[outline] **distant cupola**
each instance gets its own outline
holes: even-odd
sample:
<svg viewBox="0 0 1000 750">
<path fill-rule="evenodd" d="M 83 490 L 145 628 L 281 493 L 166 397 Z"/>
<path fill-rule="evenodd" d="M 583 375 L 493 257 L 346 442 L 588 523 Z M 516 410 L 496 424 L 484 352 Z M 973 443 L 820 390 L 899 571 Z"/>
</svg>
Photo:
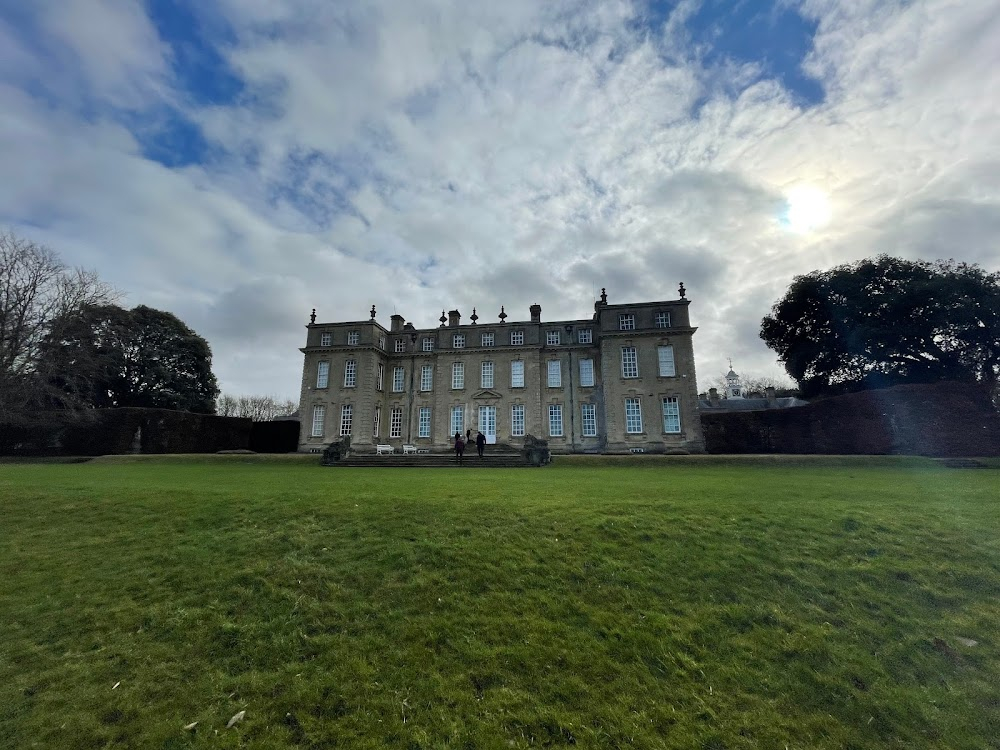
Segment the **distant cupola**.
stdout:
<svg viewBox="0 0 1000 750">
<path fill-rule="evenodd" d="M 730 399 L 740 399 L 744 398 L 743 391 L 739 375 L 732 369 L 732 364 L 730 359 L 730 369 L 726 376 L 726 381 L 725 398 Z"/>
</svg>

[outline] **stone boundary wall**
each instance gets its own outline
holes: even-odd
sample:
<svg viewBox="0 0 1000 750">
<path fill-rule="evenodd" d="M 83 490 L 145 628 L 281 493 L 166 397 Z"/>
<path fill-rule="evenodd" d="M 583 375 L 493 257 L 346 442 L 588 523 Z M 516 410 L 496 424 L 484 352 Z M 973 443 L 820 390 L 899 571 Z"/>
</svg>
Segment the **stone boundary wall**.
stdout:
<svg viewBox="0 0 1000 750">
<path fill-rule="evenodd" d="M 874 455 L 895 454 L 931 456 L 1000 456 L 1000 415 L 984 389 L 975 385 L 949 382 L 926 385 L 907 385 L 834 397 L 796 408 L 760 411 L 701 414 L 707 453 L 724 454 L 742 453 Z"/>
</svg>

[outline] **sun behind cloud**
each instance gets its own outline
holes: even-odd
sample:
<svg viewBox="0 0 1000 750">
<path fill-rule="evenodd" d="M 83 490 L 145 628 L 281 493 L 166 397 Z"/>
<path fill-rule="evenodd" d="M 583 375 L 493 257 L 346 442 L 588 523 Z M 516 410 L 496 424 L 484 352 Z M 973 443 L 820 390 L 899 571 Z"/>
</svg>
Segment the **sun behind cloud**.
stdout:
<svg viewBox="0 0 1000 750">
<path fill-rule="evenodd" d="M 810 183 L 797 183 L 785 192 L 786 210 L 782 218 L 783 225 L 790 231 L 801 234 L 817 230 L 828 224 L 832 216 L 832 209 L 827 193 L 820 188 Z"/>
</svg>

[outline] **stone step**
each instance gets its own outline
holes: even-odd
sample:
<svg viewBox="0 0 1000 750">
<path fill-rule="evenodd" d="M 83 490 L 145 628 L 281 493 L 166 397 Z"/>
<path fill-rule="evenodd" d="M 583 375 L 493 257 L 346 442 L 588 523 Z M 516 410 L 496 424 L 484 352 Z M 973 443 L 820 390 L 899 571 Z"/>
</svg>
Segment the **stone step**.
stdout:
<svg viewBox="0 0 1000 750">
<path fill-rule="evenodd" d="M 432 454 L 402 455 L 395 454 L 391 455 L 352 455 L 337 462 L 332 466 L 351 467 L 366 467 L 399 468 L 409 467 L 424 468 L 460 467 L 483 468 L 520 468 L 530 466 L 519 454 L 488 454 L 481 458 L 474 454 L 469 457 L 468 453 L 460 462 L 454 455 L 444 454 Z"/>
<path fill-rule="evenodd" d="M 377 465 L 372 463 L 347 460 L 338 462 L 334 466 L 345 468 L 431 468 L 439 469 L 450 468 L 489 469 L 509 469 L 532 468 L 528 463 L 516 463 L 505 464 L 497 463 L 487 464 L 467 462 L 461 464 L 457 463 L 447 464 L 410 464 L 398 463 Z"/>
</svg>

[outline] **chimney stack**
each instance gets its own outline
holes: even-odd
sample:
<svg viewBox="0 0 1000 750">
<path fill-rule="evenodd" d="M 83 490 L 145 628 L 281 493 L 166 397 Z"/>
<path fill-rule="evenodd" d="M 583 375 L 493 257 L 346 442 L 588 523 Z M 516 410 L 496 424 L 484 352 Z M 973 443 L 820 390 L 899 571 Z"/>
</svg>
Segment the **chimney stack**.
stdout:
<svg viewBox="0 0 1000 750">
<path fill-rule="evenodd" d="M 529 309 L 532 323 L 540 323 L 541 307 L 538 303 L 531 305 Z"/>
<path fill-rule="evenodd" d="M 765 393 L 767 400 L 769 408 L 775 408 L 777 405 L 776 392 L 775 388 L 770 386 L 765 389 Z"/>
<path fill-rule="evenodd" d="M 456 327 L 460 325 L 461 316 L 460 312 L 456 309 L 448 312 L 448 323 L 449 327 Z"/>
<path fill-rule="evenodd" d="M 391 317 L 391 332 L 397 332 L 402 330 L 405 320 L 403 316 L 394 313 Z"/>
<path fill-rule="evenodd" d="M 718 389 L 713 387 L 709 389 L 709 399 L 711 406 L 715 407 L 720 406 L 720 400 L 718 392 Z"/>
</svg>

